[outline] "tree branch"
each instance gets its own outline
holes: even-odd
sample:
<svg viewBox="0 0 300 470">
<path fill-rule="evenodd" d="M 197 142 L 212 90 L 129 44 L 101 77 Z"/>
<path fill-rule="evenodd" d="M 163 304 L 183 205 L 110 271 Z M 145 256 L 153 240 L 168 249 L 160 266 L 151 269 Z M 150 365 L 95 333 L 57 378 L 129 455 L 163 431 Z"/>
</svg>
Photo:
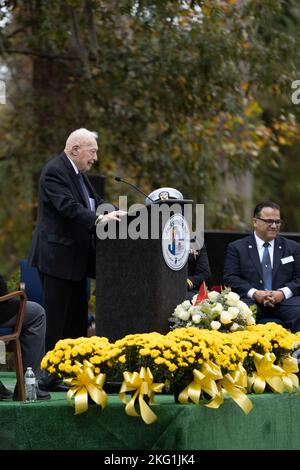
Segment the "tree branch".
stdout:
<svg viewBox="0 0 300 470">
<path fill-rule="evenodd" d="M 86 13 L 89 36 L 91 51 L 94 55 L 95 56 L 97 65 L 99 64 L 99 59 L 98 52 L 99 48 L 97 40 L 97 35 L 96 33 L 94 21 L 92 4 L 90 0 L 85 0 L 85 13 Z"/>
<path fill-rule="evenodd" d="M 5 39 L 8 39 L 20 33 L 21 32 L 27 33 L 26 32 L 25 28 L 21 27 L 19 28 L 18 28 L 10 33 L 9 33 L 5 35 Z"/>
<path fill-rule="evenodd" d="M 90 81 L 91 77 L 91 73 L 89 65 L 88 56 L 86 49 L 85 49 L 83 41 L 80 33 L 79 24 L 77 19 L 77 15 L 75 9 L 70 6 L 69 5 L 70 17 L 71 15 L 72 32 L 74 40 L 74 42 L 79 52 L 81 61 L 82 61 L 85 71 L 86 76 Z"/>
<path fill-rule="evenodd" d="M 78 56 L 76 56 L 57 54 L 53 54 L 44 52 L 40 52 L 35 50 L 25 49 L 3 48 L 3 53 L 28 55 L 54 60 L 58 59 L 59 60 L 69 60 L 73 61 L 82 59 Z"/>
</svg>

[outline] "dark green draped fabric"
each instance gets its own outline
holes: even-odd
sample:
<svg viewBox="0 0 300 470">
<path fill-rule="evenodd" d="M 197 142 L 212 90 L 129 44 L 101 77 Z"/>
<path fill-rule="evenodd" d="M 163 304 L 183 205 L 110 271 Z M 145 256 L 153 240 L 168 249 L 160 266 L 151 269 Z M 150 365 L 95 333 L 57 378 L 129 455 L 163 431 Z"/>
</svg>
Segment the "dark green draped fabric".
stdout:
<svg viewBox="0 0 300 470">
<path fill-rule="evenodd" d="M 0 449 L 20 449 L 65 450 L 69 449 L 136 450 L 194 450 L 207 449 L 211 450 L 232 449 L 300 449 L 300 395 L 278 394 L 250 395 L 254 407 L 247 416 L 229 397 L 218 410 L 209 409 L 203 406 L 175 404 L 171 395 L 156 396 L 158 405 L 152 408 L 158 417 L 158 421 L 151 425 L 144 424 L 140 418 L 128 417 L 117 395 L 109 395 L 107 407 L 102 412 L 100 407 L 92 405 L 85 414 L 74 416 L 74 408 L 67 405 L 66 394 L 54 393 L 51 401 L 30 404 L 8 401 L 0 401 Z M 0 379 L 5 383 L 12 383 L 11 375 L 0 373 Z"/>
</svg>

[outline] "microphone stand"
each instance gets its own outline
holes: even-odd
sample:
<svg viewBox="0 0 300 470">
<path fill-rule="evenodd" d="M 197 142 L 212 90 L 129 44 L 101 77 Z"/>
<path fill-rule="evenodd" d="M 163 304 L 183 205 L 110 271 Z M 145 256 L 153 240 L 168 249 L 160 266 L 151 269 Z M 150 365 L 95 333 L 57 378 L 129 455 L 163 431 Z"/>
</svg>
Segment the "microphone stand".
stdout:
<svg viewBox="0 0 300 470">
<path fill-rule="evenodd" d="M 117 176 L 114 178 L 117 182 L 121 182 L 128 185 L 151 201 L 153 203 L 155 203 L 156 202 L 152 199 L 146 194 L 144 192 L 134 185 L 125 180 L 121 179 L 121 178 Z"/>
</svg>

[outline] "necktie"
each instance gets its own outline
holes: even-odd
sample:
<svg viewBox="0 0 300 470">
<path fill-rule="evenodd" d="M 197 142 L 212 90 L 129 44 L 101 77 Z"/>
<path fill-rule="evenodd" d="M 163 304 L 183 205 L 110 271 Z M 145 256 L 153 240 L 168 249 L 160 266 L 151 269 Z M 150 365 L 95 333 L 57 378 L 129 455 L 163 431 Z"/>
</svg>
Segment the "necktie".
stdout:
<svg viewBox="0 0 300 470">
<path fill-rule="evenodd" d="M 89 193 L 83 178 L 82 173 L 79 172 L 78 174 L 79 182 L 80 182 L 84 197 L 85 200 L 88 208 L 91 209 L 91 207 L 89 197 Z"/>
<path fill-rule="evenodd" d="M 266 242 L 262 245 L 264 246 L 264 250 L 261 265 L 262 263 L 262 272 L 263 276 L 264 288 L 266 290 L 272 290 L 272 269 L 270 256 L 268 247 L 270 246 L 270 242 Z"/>
</svg>

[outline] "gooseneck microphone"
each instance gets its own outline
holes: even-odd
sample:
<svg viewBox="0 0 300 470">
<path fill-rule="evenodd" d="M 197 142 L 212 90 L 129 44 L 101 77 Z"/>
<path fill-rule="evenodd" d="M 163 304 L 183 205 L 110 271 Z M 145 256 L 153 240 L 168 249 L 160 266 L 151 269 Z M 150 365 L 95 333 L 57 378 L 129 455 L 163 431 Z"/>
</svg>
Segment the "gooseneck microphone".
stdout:
<svg viewBox="0 0 300 470">
<path fill-rule="evenodd" d="M 156 202 L 152 199 L 146 194 L 144 192 L 134 185 L 123 179 L 117 176 L 116 175 L 114 179 L 118 182 L 121 182 L 126 184 L 128 185 L 141 194 L 151 201 L 153 203 L 155 203 Z"/>
</svg>

